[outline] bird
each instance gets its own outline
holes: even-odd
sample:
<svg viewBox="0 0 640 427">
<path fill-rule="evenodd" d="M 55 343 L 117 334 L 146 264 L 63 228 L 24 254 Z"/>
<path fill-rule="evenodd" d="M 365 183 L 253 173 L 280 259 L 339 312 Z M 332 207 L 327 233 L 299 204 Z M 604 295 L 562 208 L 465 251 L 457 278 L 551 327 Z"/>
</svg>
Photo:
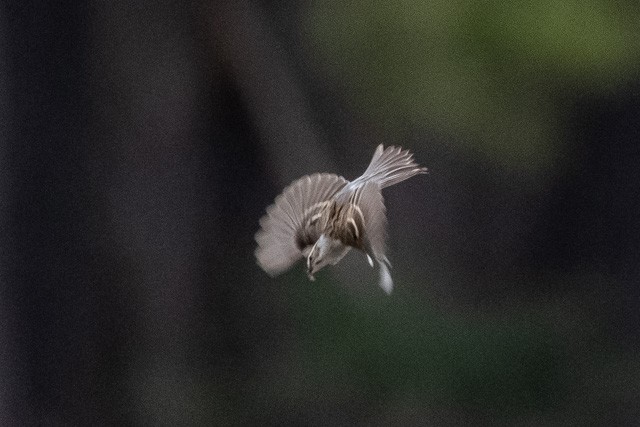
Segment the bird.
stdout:
<svg viewBox="0 0 640 427">
<path fill-rule="evenodd" d="M 289 269 L 302 258 L 306 258 L 307 275 L 310 281 L 315 280 L 315 274 L 327 265 L 335 265 L 353 248 L 364 253 L 369 264 L 374 268 L 374 261 L 379 265 L 379 286 L 389 295 L 393 289 L 393 282 L 390 272 L 391 265 L 386 255 L 387 224 L 385 203 L 380 190 L 429 171 L 415 163 L 411 151 L 391 145 L 385 149 L 381 143 L 376 149 L 371 161 L 363 175 L 351 181 L 332 173 L 318 173 L 303 176 L 287 186 L 266 210 L 266 214 L 259 221 L 260 228 L 255 235 L 257 246 L 255 253 L 258 265 L 269 275 L 274 277 Z"/>
</svg>

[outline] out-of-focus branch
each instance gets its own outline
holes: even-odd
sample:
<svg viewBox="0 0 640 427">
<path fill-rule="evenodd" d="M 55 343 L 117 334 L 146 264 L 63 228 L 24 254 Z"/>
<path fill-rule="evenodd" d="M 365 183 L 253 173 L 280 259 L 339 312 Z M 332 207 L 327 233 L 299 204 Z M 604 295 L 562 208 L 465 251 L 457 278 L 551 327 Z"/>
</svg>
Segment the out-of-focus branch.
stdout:
<svg viewBox="0 0 640 427">
<path fill-rule="evenodd" d="M 229 68 L 259 129 L 260 137 L 270 165 L 274 165 L 274 169 L 270 171 L 275 182 L 281 186 L 306 173 L 317 171 L 336 171 L 326 143 L 322 143 L 307 107 L 308 103 L 305 95 L 297 83 L 282 47 L 263 19 L 258 6 L 248 0 L 240 0 L 231 2 L 206 2 L 203 8 L 213 53 L 219 56 L 219 60 Z"/>
</svg>

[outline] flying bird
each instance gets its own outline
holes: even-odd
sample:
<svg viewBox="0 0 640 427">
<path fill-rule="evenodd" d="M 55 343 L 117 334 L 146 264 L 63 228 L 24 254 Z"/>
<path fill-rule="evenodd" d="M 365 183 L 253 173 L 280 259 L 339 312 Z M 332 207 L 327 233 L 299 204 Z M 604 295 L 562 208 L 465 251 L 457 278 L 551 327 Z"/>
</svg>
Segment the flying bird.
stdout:
<svg viewBox="0 0 640 427">
<path fill-rule="evenodd" d="M 379 266 L 380 278 L 379 285 L 389 294 L 393 288 L 393 281 L 389 271 L 390 263 L 386 255 L 386 212 L 381 189 L 399 183 L 416 175 L 426 173 L 427 169 L 415 163 L 412 153 L 399 147 L 384 147 L 379 144 L 364 175 L 350 182 L 336 174 L 318 173 L 302 177 L 286 187 L 283 191 L 267 209 L 260 221 L 260 229 L 255 236 L 258 246 L 255 253 L 258 265 L 273 278 L 287 270 L 302 257 L 306 258 L 307 276 L 313 281 L 317 272 L 327 265 L 336 265 L 353 247 L 364 252 L 370 265 L 374 267 L 374 260 Z"/>
</svg>

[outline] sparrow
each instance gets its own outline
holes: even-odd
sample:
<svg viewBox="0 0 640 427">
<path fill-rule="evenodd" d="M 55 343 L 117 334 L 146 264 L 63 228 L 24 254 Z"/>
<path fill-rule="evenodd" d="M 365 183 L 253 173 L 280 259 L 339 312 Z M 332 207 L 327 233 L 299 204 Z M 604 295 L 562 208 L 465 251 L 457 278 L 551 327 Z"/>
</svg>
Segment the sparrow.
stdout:
<svg viewBox="0 0 640 427">
<path fill-rule="evenodd" d="M 379 284 L 386 293 L 391 293 L 394 284 L 389 270 L 390 263 L 386 255 L 386 210 L 381 190 L 419 174 L 427 173 L 427 169 L 415 163 L 412 153 L 399 147 L 379 145 L 363 175 L 352 181 L 331 173 L 318 173 L 301 177 L 288 186 L 266 210 L 266 214 L 259 220 L 260 228 L 255 237 L 258 246 L 255 252 L 258 265 L 273 278 L 287 270 L 301 258 L 306 258 L 307 275 L 311 281 L 315 280 L 315 274 L 325 266 L 337 264 L 352 248 L 362 251 L 373 268 L 375 261 L 379 266 Z"/>
</svg>

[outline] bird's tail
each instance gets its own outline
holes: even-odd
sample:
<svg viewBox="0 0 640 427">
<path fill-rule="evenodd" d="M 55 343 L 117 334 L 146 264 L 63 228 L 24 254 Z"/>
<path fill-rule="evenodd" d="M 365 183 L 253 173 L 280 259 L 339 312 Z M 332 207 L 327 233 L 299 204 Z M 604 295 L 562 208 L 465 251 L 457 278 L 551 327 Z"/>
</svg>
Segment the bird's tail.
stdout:
<svg viewBox="0 0 640 427">
<path fill-rule="evenodd" d="M 363 175 L 353 182 L 361 181 L 364 182 L 372 180 L 376 182 L 383 188 L 393 185 L 419 174 L 427 173 L 427 169 L 418 165 L 414 160 L 412 153 L 399 147 L 391 146 L 384 149 L 382 145 L 379 145 L 376 150 L 370 163 Z"/>
</svg>

